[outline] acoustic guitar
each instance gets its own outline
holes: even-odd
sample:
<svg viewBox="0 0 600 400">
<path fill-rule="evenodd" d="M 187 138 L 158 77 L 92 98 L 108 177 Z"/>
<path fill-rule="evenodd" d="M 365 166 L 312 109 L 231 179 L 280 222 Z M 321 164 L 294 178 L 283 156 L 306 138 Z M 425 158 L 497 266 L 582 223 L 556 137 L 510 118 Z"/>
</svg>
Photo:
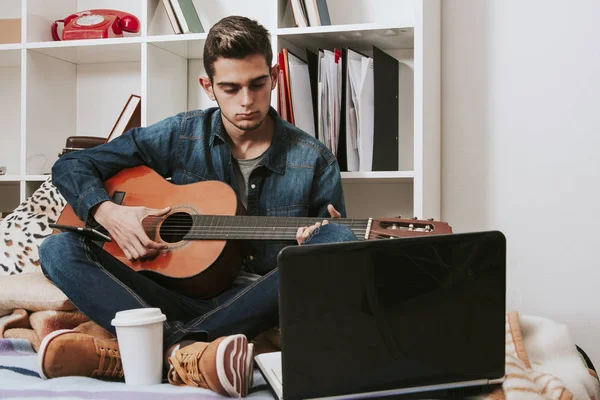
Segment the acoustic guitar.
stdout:
<svg viewBox="0 0 600 400">
<path fill-rule="evenodd" d="M 141 222 L 151 240 L 167 243 L 169 249 L 153 258 L 133 261 L 128 260 L 115 241 L 103 243 L 103 248 L 131 269 L 143 273 L 164 286 L 196 298 L 210 298 L 224 290 L 235 278 L 241 266 L 243 258 L 249 254 L 248 240 L 286 240 L 295 241 L 298 228 L 323 221 L 323 217 L 299 217 L 247 216 L 233 189 L 225 183 L 218 181 L 206 181 L 183 185 L 172 184 L 148 167 L 140 166 L 123 170 L 106 181 L 105 188 L 115 203 L 128 206 L 142 206 L 159 209 L 171 206 L 170 214 L 160 217 L 149 216 Z M 366 240 L 449 233 L 453 230 L 447 223 L 428 220 L 393 218 L 375 219 L 329 218 L 330 221 L 348 226 L 359 239 Z M 56 224 L 83 227 L 83 223 L 76 215 L 71 207 L 67 204 Z"/>
</svg>

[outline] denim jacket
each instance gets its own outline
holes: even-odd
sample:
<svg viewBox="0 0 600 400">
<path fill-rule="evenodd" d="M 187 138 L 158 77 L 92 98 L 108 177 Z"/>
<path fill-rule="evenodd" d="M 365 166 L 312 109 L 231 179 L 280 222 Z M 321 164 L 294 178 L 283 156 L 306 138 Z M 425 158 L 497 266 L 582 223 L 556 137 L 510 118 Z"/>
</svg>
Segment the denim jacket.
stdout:
<svg viewBox="0 0 600 400">
<path fill-rule="evenodd" d="M 104 145 L 65 154 L 52 167 L 53 182 L 81 220 L 89 223 L 90 210 L 99 203 L 110 199 L 102 182 L 126 167 L 146 165 L 175 184 L 187 184 L 200 181 L 215 180 L 227 183 L 237 192 L 237 184 L 233 166 L 231 150 L 227 142 L 219 107 L 180 113 L 144 128 L 135 128 Z M 336 158 L 321 142 L 280 118 L 272 107 L 268 113 L 276 121 L 271 145 L 257 168 L 252 172 L 248 184 L 247 213 L 251 215 L 302 217 L 329 217 L 327 205 L 331 203 L 345 218 L 346 213 L 340 171 Z M 243 262 L 248 270 L 262 275 L 276 267 L 276 256 L 282 247 L 294 243 L 287 241 L 253 241 L 254 253 Z"/>
</svg>

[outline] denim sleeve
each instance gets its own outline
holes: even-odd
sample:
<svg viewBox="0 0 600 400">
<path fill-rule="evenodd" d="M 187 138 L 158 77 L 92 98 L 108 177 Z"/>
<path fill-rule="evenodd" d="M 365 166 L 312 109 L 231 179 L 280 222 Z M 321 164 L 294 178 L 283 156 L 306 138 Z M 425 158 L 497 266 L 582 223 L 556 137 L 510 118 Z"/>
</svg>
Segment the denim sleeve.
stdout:
<svg viewBox="0 0 600 400">
<path fill-rule="evenodd" d="M 346 217 L 345 203 L 340 170 L 336 159 L 333 160 L 323 171 L 323 173 L 314 179 L 312 189 L 312 199 L 309 212 L 309 216 L 330 218 L 330 215 L 327 209 L 328 204 L 332 204 L 336 210 L 340 212 L 342 217 Z"/>
<path fill-rule="evenodd" d="M 147 165 L 165 178 L 172 173 L 174 156 L 184 114 L 180 113 L 147 127 L 131 129 L 108 143 L 88 149 L 68 153 L 60 157 L 52 168 L 52 179 L 53 183 L 71 206 L 78 217 L 87 224 L 91 209 L 98 204 L 111 198 L 104 188 L 104 181 L 123 169 L 143 165 Z"/>
</svg>

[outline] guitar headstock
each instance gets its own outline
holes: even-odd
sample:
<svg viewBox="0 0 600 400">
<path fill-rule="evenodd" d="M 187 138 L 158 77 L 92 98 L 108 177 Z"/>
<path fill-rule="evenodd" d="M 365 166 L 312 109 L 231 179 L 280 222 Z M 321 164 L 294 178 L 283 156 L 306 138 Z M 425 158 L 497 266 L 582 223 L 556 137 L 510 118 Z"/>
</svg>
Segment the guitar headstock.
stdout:
<svg viewBox="0 0 600 400">
<path fill-rule="evenodd" d="M 452 233 L 452 228 L 447 222 L 437 221 L 432 219 L 424 220 L 420 220 L 416 218 L 385 218 L 381 219 L 372 219 L 371 226 L 368 239 L 380 239 L 404 237 L 417 236 L 436 234 L 448 234 Z"/>
</svg>

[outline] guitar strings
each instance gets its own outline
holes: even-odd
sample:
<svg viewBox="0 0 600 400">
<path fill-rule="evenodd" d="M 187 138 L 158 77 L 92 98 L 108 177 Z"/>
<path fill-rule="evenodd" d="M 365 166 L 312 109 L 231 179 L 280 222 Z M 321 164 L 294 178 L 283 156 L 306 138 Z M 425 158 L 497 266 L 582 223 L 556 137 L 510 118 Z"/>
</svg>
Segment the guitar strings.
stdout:
<svg viewBox="0 0 600 400">
<path fill-rule="evenodd" d="M 149 216 L 142 221 L 142 226 L 153 226 L 162 221 L 167 220 L 163 227 L 175 228 L 188 228 L 193 225 L 210 226 L 219 226 L 228 227 L 228 225 L 224 225 L 223 218 L 228 222 L 234 222 L 241 221 L 237 224 L 231 226 L 238 227 L 248 226 L 253 227 L 251 222 L 253 218 L 264 221 L 260 224 L 256 223 L 256 227 L 269 229 L 273 227 L 291 227 L 295 226 L 299 227 L 309 225 L 326 220 L 348 226 L 365 225 L 368 223 L 368 219 L 337 218 L 315 217 L 287 217 L 265 216 L 200 216 L 195 220 L 188 217 L 171 216 L 167 218 Z M 433 231 L 436 224 L 419 222 L 411 222 L 395 223 L 397 229 L 408 228 L 428 228 Z M 289 223 L 292 219 L 295 223 Z M 277 221 L 281 219 L 284 221 Z"/>
<path fill-rule="evenodd" d="M 162 235 L 170 234 L 193 235 L 223 235 L 228 234 L 234 237 L 236 234 L 247 235 L 251 235 L 254 237 L 279 235 L 295 233 L 301 227 L 306 225 L 290 226 L 250 226 L 228 225 L 220 225 L 218 226 L 176 226 L 162 227 L 158 230 Z M 345 225 L 355 233 L 363 233 L 367 232 L 366 224 L 362 223 L 349 223 Z M 395 229 L 395 231 L 419 231 L 419 227 L 415 228 L 400 227 Z"/>
<path fill-rule="evenodd" d="M 344 225 L 350 229 L 360 238 L 364 237 L 367 231 L 366 226 L 369 220 L 365 219 L 315 217 L 289 217 L 267 216 L 208 215 L 180 215 L 182 216 L 173 215 L 164 217 L 149 216 L 142 221 L 142 225 L 146 228 L 155 226 L 162 221 L 168 220 L 158 231 L 163 235 L 179 235 L 204 236 L 216 235 L 221 239 L 226 236 L 244 235 L 244 239 L 268 239 L 294 235 L 300 227 L 304 227 L 326 220 Z M 429 231 L 433 231 L 433 224 L 417 223 L 412 223 L 413 226 L 397 226 L 395 230 L 406 231 L 419 231 L 419 228 L 425 228 L 429 227 Z M 391 235 L 375 234 L 370 234 L 370 238 L 378 239 L 391 237 Z M 254 217 L 258 221 L 254 227 L 251 222 Z M 184 221 L 184 224 L 178 225 L 173 222 Z M 241 221 L 233 226 L 231 222 Z M 243 220 L 249 225 L 241 225 Z M 205 221 L 207 225 L 198 224 Z M 291 220 L 296 224 L 290 224 Z M 257 223 L 262 220 L 262 224 Z"/>
<path fill-rule="evenodd" d="M 284 231 L 297 231 L 301 226 L 295 227 L 291 226 L 285 227 L 271 227 L 267 228 L 261 227 L 247 227 L 225 226 L 221 226 L 219 227 L 197 227 L 187 228 L 183 227 L 173 228 L 164 228 L 157 230 L 163 233 L 183 233 L 187 232 L 194 233 L 216 233 L 231 232 L 232 234 L 239 233 L 255 232 L 259 233 L 259 231 L 265 233 Z M 362 229 L 366 230 L 366 227 L 362 226 L 348 226 L 349 229 L 353 230 Z"/>
<path fill-rule="evenodd" d="M 209 227 L 211 226 L 197 227 L 185 227 L 174 227 L 166 228 L 164 227 L 158 230 L 162 233 L 173 233 L 171 234 L 182 233 L 207 234 L 214 233 L 221 233 L 230 232 L 231 234 L 242 233 L 255 232 L 258 234 L 269 234 L 277 232 L 296 232 L 301 226 L 289 226 L 267 227 L 257 227 L 223 226 Z M 363 225 L 344 225 L 354 231 L 367 230 L 367 228 Z M 397 228 L 396 231 L 410 231 L 410 228 Z M 413 231 L 417 231 L 420 229 L 413 229 Z"/>
<path fill-rule="evenodd" d="M 341 221 L 341 223 L 350 222 L 356 222 L 367 223 L 368 219 L 341 218 L 323 217 L 288 217 L 266 216 L 226 216 L 217 215 L 213 216 L 201 216 L 194 218 L 196 219 L 182 216 L 171 216 L 167 218 L 159 217 L 146 217 L 143 221 L 144 224 L 154 224 L 164 220 L 171 221 L 181 221 L 188 222 L 196 220 L 196 222 L 206 220 L 223 220 L 221 219 L 232 220 L 250 221 L 255 219 L 265 221 L 276 221 L 281 218 L 284 221 L 320 221 L 324 220 Z"/>
</svg>

